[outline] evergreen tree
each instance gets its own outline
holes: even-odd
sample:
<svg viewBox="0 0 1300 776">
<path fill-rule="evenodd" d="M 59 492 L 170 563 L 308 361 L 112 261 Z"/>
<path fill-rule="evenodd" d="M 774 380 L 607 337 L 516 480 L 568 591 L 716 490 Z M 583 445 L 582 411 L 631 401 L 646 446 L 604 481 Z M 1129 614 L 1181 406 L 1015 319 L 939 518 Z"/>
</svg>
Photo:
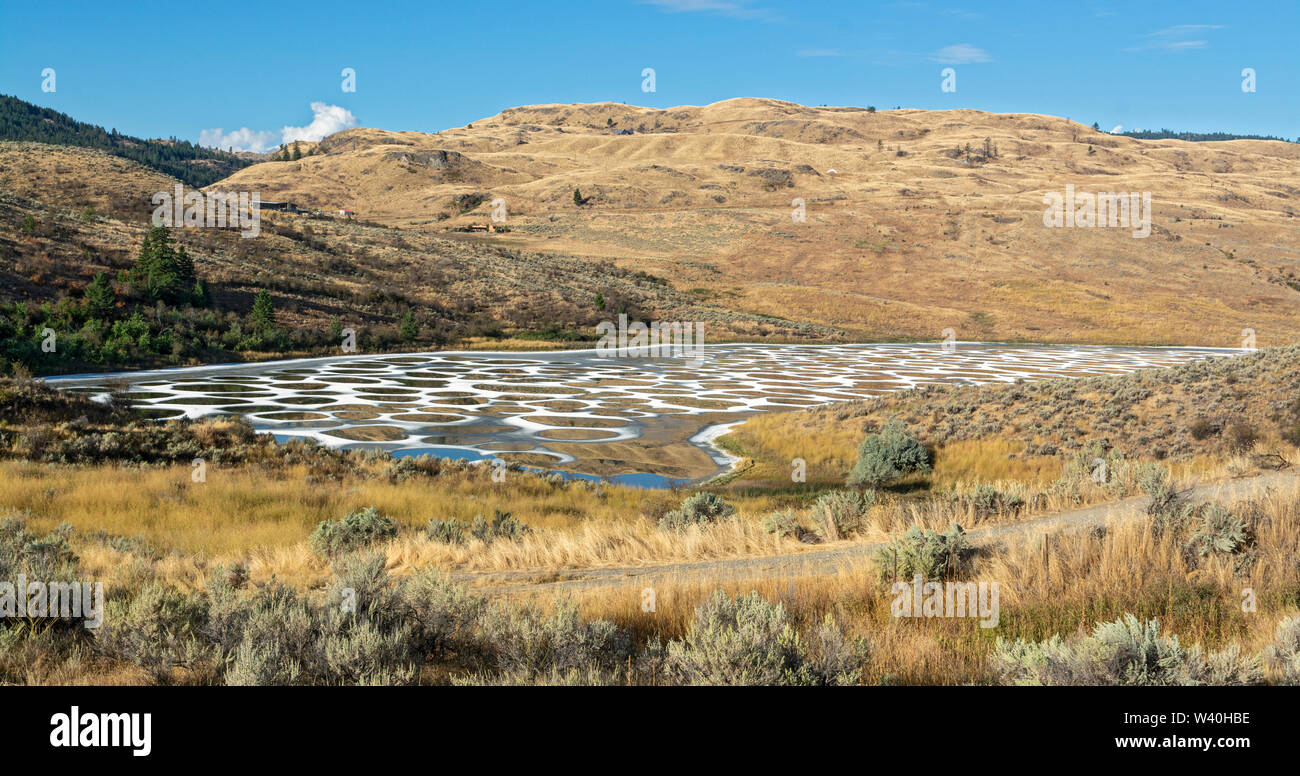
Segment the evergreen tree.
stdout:
<svg viewBox="0 0 1300 776">
<path fill-rule="evenodd" d="M 579 189 L 575 188 L 573 195 L 573 200 L 575 205 L 579 206 L 583 205 L 585 201 Z"/>
<path fill-rule="evenodd" d="M 85 299 L 92 314 L 96 317 L 102 317 L 106 315 L 113 309 L 116 299 L 112 284 L 104 273 L 100 272 L 96 274 L 93 280 L 87 287 L 84 293 Z"/>
<path fill-rule="evenodd" d="M 178 286 L 188 291 L 188 284 L 181 285 L 181 269 L 177 262 L 176 253 L 172 245 L 167 227 L 152 227 L 143 240 L 134 269 L 130 274 L 130 281 L 136 288 L 151 300 L 155 301 L 171 295 Z M 192 276 L 192 264 L 189 270 Z"/>
<path fill-rule="evenodd" d="M 249 323 L 252 330 L 258 333 L 267 333 L 275 327 L 275 315 L 273 302 L 271 296 L 267 290 L 263 289 L 258 292 L 255 298 L 252 311 L 249 318 Z"/>
<path fill-rule="evenodd" d="M 292 156 L 292 160 L 299 160 L 302 158 L 302 154 L 300 150 L 298 141 L 294 141 L 293 145 Z"/>
<path fill-rule="evenodd" d="M 419 328 L 412 311 L 408 309 L 400 321 L 399 329 L 399 333 L 403 341 L 410 342 L 415 340 L 418 335 Z"/>
<path fill-rule="evenodd" d="M 183 246 L 178 246 L 173 253 L 173 260 L 176 267 L 178 296 L 184 294 L 187 289 L 192 289 L 196 279 L 193 261 Z"/>
</svg>

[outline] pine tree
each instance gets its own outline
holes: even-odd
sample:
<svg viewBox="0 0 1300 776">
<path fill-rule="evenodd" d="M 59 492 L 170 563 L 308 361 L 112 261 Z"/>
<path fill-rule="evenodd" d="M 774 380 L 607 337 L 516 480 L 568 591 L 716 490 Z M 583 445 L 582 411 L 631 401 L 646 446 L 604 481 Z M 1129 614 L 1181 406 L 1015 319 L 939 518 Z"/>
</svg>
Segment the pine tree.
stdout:
<svg viewBox="0 0 1300 776">
<path fill-rule="evenodd" d="M 173 261 L 176 267 L 177 280 L 176 286 L 177 292 L 186 292 L 193 287 L 196 279 L 193 261 L 183 246 L 178 246 L 173 253 Z"/>
<path fill-rule="evenodd" d="M 400 321 L 399 330 L 399 334 L 404 341 L 409 342 L 415 340 L 418 335 L 419 328 L 412 311 L 408 309 Z"/>
<path fill-rule="evenodd" d="M 92 281 L 86 288 L 84 295 L 91 312 L 96 317 L 102 317 L 106 315 L 113 309 L 116 299 L 112 284 L 104 273 L 100 272 L 96 274 Z"/>
<path fill-rule="evenodd" d="M 578 206 L 582 206 L 585 201 L 579 189 L 576 187 L 573 193 L 573 198 L 574 204 Z"/>
<path fill-rule="evenodd" d="M 151 300 L 158 300 L 169 294 L 179 284 L 180 272 L 167 228 L 162 226 L 152 228 L 143 239 L 136 263 L 131 275 L 131 282 Z"/>
<path fill-rule="evenodd" d="M 298 141 L 294 141 L 293 145 L 292 156 L 292 160 L 299 160 L 302 158 L 302 154 L 300 150 Z"/>
<path fill-rule="evenodd" d="M 249 319 L 250 328 L 256 333 L 267 333 L 275 327 L 275 315 L 273 302 L 268 290 L 262 289 L 257 293 Z"/>
</svg>

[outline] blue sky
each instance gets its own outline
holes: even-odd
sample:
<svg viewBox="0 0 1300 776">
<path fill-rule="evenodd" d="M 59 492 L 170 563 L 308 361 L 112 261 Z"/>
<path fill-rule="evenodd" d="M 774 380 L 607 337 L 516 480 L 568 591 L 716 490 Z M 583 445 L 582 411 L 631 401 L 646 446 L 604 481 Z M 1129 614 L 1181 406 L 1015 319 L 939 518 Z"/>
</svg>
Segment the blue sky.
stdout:
<svg viewBox="0 0 1300 776">
<path fill-rule="evenodd" d="M 1300 2 L 1274 2 L 1020 2 L 780 2 L 776 0 L 579 0 L 575 2 L 474 2 L 254 4 L 220 3 L 211 10 L 169 2 L 43 4 L 0 0 L 0 91 L 133 135 L 198 140 L 203 131 L 221 129 L 224 140 L 243 127 L 262 143 L 326 131 L 348 125 L 427 131 L 459 126 L 521 104 L 614 101 L 657 107 L 707 103 L 739 96 L 772 97 L 810 104 L 929 108 L 967 107 L 991 111 L 1048 113 L 1113 128 L 1169 128 L 1300 136 Z M 956 70 L 956 92 L 941 91 L 943 67 Z M 1256 92 L 1242 92 L 1242 69 L 1256 71 Z M 356 92 L 341 89 L 344 67 L 356 69 Z M 642 70 L 655 69 L 655 92 L 642 92 Z M 55 92 L 42 91 L 44 68 L 55 70 Z"/>
</svg>

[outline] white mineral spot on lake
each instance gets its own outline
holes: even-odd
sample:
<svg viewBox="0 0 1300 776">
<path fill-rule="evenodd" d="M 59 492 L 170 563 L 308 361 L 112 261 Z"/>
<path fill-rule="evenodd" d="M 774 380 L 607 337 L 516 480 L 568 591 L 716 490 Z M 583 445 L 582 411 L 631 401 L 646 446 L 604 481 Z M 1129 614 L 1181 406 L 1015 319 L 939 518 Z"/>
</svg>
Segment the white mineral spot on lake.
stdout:
<svg viewBox="0 0 1300 776">
<path fill-rule="evenodd" d="M 739 415 L 790 409 L 861 398 L 923 385 L 988 383 L 1113 374 L 1239 354 L 1239 349 L 1017 345 L 962 343 L 950 351 L 937 344 L 815 345 L 718 345 L 705 347 L 701 358 L 613 357 L 588 351 L 486 353 L 477 352 L 365 355 L 50 378 L 48 382 L 63 389 L 104 397 L 112 390 L 123 391 L 135 406 L 158 418 L 241 414 L 258 430 L 282 440 L 303 436 L 332 447 L 385 449 L 392 452 L 478 459 L 506 453 L 529 453 L 567 464 L 575 458 L 547 447 L 551 441 L 591 444 L 637 438 L 665 417 Z M 720 424 L 702 419 L 700 430 L 690 439 L 723 466 L 728 458 L 710 444 Z"/>
</svg>

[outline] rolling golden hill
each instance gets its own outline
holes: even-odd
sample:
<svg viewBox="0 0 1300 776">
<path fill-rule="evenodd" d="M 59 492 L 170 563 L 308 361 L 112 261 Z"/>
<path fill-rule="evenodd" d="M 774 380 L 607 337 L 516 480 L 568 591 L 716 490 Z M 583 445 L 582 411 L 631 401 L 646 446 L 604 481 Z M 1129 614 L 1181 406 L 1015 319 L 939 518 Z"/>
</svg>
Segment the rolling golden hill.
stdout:
<svg viewBox="0 0 1300 776">
<path fill-rule="evenodd" d="M 735 311 L 724 300 L 712 301 L 674 288 L 666 279 L 582 258 L 449 238 L 463 236 L 393 228 L 364 221 L 263 210 L 259 236 L 242 240 L 238 228 L 171 229 L 172 239 L 185 246 L 213 297 L 212 315 L 222 328 L 242 320 L 259 289 L 271 293 L 279 324 L 295 336 L 291 351 L 243 354 L 248 358 L 337 352 L 333 339 L 325 350 L 309 337 L 326 333 L 335 318 L 341 326 L 357 326 L 367 349 L 462 347 L 567 347 L 597 338 L 596 325 L 622 310 L 639 319 L 704 321 L 711 336 L 743 340 L 844 340 L 844 331 Z M 98 150 L 27 142 L 0 141 L 0 305 L 22 302 L 28 312 L 62 299 L 77 303 L 96 272 L 115 278 L 133 265 L 150 223 L 155 192 L 172 193 L 179 180 Z M 395 337 L 397 323 L 409 309 L 420 327 L 416 341 L 401 344 Z M 128 296 L 128 283 L 116 281 L 121 316 L 128 315 L 141 300 Z"/>
<path fill-rule="evenodd" d="M 1035 114 L 813 107 L 767 99 L 734 99 L 706 106 L 659 110 L 612 103 L 517 107 L 470 125 L 432 134 L 355 128 L 324 139 L 316 155 L 293 162 L 268 162 L 245 168 L 210 189 L 261 191 L 262 197 L 324 210 L 351 209 L 367 221 L 494 245 L 597 259 L 669 279 L 676 288 L 717 306 L 829 327 L 857 340 L 936 339 L 948 327 L 961 339 L 1116 343 L 1240 345 L 1243 329 L 1255 330 L 1259 346 L 1289 343 L 1300 337 L 1300 225 L 1295 212 L 1300 191 L 1300 145 L 1269 141 L 1146 141 L 1110 135 L 1065 119 Z M 1129 228 L 1046 228 L 1044 194 L 1074 191 L 1150 193 L 1150 235 L 1139 240 Z M 506 233 L 463 235 L 452 230 L 488 223 L 498 198 L 504 202 Z M 797 198 L 805 204 L 805 221 L 794 219 Z"/>
</svg>

